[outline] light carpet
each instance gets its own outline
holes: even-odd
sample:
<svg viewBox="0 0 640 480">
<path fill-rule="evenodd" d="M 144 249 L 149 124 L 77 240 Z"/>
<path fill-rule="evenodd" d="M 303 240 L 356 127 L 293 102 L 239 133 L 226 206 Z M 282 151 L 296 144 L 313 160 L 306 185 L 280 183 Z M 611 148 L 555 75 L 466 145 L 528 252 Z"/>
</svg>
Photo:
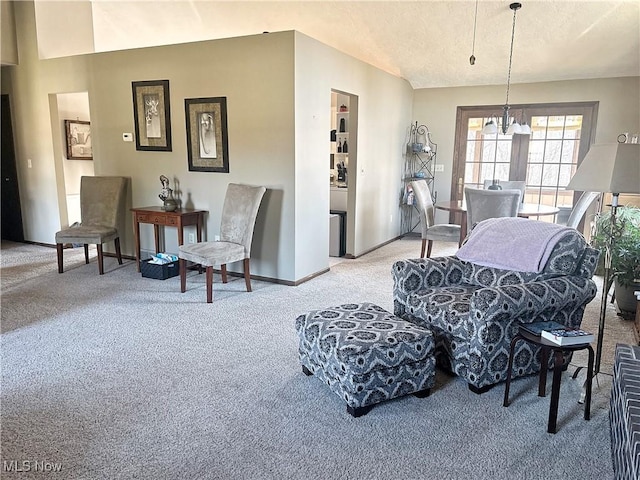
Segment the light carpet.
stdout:
<svg viewBox="0 0 640 480">
<path fill-rule="evenodd" d="M 545 433 L 550 398 L 537 398 L 537 377 L 514 380 L 510 408 L 502 407 L 503 384 L 482 395 L 472 394 L 463 380 L 438 372 L 436 386 L 429 398 L 403 397 L 374 407 L 366 416 L 352 419 L 341 399 L 315 378 L 303 375 L 297 357 L 296 316 L 310 310 L 343 303 L 370 301 L 392 310 L 391 266 L 394 260 L 419 256 L 420 239 L 404 237 L 360 258 L 334 264 L 329 272 L 295 288 L 254 280 L 254 293 L 246 293 L 243 278 L 233 278 L 224 286 L 216 275 L 213 304 L 205 304 L 204 274 L 189 273 L 186 293 L 180 294 L 178 277 L 164 281 L 142 278 L 130 260 L 120 267 L 114 258 L 105 258 L 105 275 L 99 277 L 95 261 L 85 266 L 81 248 L 65 251 L 65 274 L 57 274 L 55 249 L 3 242 L 1 254 L 2 334 L 1 448 L 4 478 L 43 478 L 33 465 L 60 465 L 61 473 L 49 472 L 46 478 L 83 479 L 381 479 L 612 478 L 608 412 L 610 374 L 600 374 L 593 398 L 591 421 L 582 419 L 583 406 L 578 403 L 585 371 L 574 381 L 570 376 L 582 360 L 578 357 L 563 376 L 557 435 Z M 620 320 L 611 309 L 607 327 L 602 371 L 610 373 L 615 342 L 634 343 L 631 323 Z M 599 296 L 588 307 L 583 327 L 596 331 Z M 455 253 L 455 245 L 435 243 L 434 255 Z M 16 466 L 29 466 L 30 472 L 6 472 Z"/>
</svg>

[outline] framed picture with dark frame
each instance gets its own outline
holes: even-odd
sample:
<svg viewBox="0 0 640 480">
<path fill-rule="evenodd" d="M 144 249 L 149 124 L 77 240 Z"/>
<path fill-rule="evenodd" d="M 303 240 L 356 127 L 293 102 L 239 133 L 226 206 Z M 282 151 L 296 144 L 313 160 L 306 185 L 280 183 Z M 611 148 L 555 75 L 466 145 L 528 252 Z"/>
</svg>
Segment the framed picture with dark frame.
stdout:
<svg viewBox="0 0 640 480">
<path fill-rule="evenodd" d="M 187 141 L 188 163 L 189 171 L 218 172 L 225 173 L 229 171 L 227 124 L 227 112 L 226 97 L 185 99 L 185 110 Z"/>
<path fill-rule="evenodd" d="M 171 134 L 169 80 L 157 80 L 153 81 L 132 81 L 136 150 L 147 151 L 172 151 Z"/>
<path fill-rule="evenodd" d="M 66 158 L 73 160 L 93 160 L 92 151 L 92 143 L 90 123 L 89 121 L 72 120 L 64 120 L 66 136 Z"/>
</svg>

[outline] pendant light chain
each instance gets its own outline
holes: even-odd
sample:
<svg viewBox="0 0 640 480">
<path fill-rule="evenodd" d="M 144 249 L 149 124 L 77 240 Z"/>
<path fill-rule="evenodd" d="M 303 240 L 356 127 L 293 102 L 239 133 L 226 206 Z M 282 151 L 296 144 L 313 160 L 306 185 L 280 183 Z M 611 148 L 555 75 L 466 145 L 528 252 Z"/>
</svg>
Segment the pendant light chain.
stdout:
<svg viewBox="0 0 640 480">
<path fill-rule="evenodd" d="M 475 10 L 474 21 L 473 40 L 472 45 L 472 54 L 470 58 L 470 65 L 474 65 L 476 60 L 475 53 L 476 28 L 477 21 L 478 1 L 479 0 L 476 0 Z"/>
<path fill-rule="evenodd" d="M 496 133 L 499 127 L 504 135 L 518 134 L 521 135 L 529 135 L 532 133 L 530 127 L 524 122 L 521 126 L 514 117 L 513 123 L 509 124 L 509 99 L 511 75 L 516 22 L 516 11 L 521 8 L 522 4 L 518 2 L 509 4 L 509 8 L 514 11 L 513 16 L 509 59 L 506 96 L 506 100 L 503 108 L 501 125 L 498 117 L 496 115 L 496 121 L 497 125 L 493 123 L 492 117 L 490 117 L 488 122 L 484 126 L 481 131 L 482 135 L 491 135 Z M 475 23 L 474 25 L 474 45 L 475 43 Z M 475 57 L 472 55 L 471 59 L 475 60 Z M 524 117 L 524 113 L 521 115 Z"/>
<path fill-rule="evenodd" d="M 510 50 L 509 63 L 507 85 L 506 100 L 505 105 L 508 106 L 509 101 L 510 79 L 511 75 L 512 59 L 513 50 L 515 33 L 516 17 L 516 12 L 522 5 L 518 3 L 514 3 L 509 6 L 514 11 L 512 27 L 511 43 Z"/>
</svg>

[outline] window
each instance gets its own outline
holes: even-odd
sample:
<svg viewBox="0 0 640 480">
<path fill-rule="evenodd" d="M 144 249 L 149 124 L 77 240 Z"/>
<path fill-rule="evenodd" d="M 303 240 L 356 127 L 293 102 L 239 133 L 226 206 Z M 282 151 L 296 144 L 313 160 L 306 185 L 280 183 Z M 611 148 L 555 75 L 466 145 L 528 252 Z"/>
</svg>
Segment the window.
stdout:
<svg viewBox="0 0 640 480">
<path fill-rule="evenodd" d="M 485 123 L 503 109 L 497 106 L 473 107 L 458 107 L 452 182 L 452 200 L 462 200 L 465 186 L 483 189 L 484 180 L 524 180 L 526 184 L 525 203 L 551 205 L 559 207 L 562 213 L 568 214 L 579 194 L 565 189 L 580 162 L 590 147 L 595 130 L 598 102 L 526 105 L 510 106 L 511 122 L 515 118 L 531 125 L 532 135 L 504 135 L 500 132 L 492 135 L 482 135 L 481 131 Z M 548 217 L 544 220 L 554 221 L 554 217 Z"/>
</svg>

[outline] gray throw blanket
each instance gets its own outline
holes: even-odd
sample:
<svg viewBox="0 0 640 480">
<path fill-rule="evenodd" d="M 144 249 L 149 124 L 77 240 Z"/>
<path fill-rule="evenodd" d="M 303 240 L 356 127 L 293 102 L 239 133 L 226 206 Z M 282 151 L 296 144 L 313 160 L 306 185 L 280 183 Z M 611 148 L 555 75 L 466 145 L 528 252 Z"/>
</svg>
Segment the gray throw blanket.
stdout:
<svg viewBox="0 0 640 480">
<path fill-rule="evenodd" d="M 485 220 L 475 226 L 465 244 L 461 246 L 456 255 L 461 260 L 484 266 L 508 270 L 540 273 L 544 268 L 551 252 L 561 237 L 573 229 L 568 227 L 546 222 L 515 217 L 504 217 Z"/>
</svg>

